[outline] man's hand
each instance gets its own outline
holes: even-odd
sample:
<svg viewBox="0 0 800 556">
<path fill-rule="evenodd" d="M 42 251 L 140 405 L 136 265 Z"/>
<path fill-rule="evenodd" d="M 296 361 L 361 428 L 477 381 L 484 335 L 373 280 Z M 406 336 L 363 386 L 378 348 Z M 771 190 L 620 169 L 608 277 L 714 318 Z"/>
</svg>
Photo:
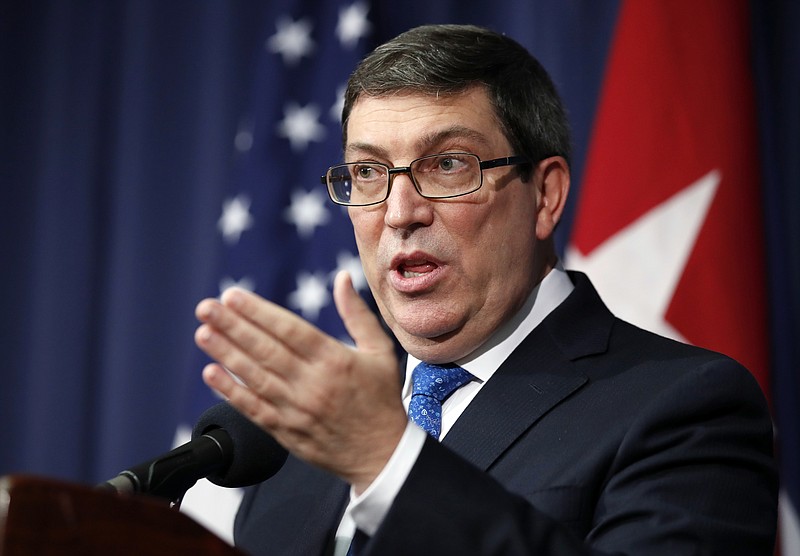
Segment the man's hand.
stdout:
<svg viewBox="0 0 800 556">
<path fill-rule="evenodd" d="M 349 275 L 340 272 L 334 283 L 334 301 L 345 326 L 356 344 L 354 349 L 329 336 L 296 315 L 254 294 L 235 288 L 226 291 L 219 300 L 207 299 L 197 304 L 196 315 L 202 323 L 195 335 L 197 345 L 220 364 L 209 364 L 202 373 L 205 382 L 298 457 L 338 475 L 352 485 L 358 494 L 367 488 L 387 462 L 405 430 L 407 419 L 400 398 L 400 377 L 392 343 L 383 331 L 378 320 L 353 288 Z M 240 379 L 244 386 L 228 373 L 225 368 Z"/>
</svg>

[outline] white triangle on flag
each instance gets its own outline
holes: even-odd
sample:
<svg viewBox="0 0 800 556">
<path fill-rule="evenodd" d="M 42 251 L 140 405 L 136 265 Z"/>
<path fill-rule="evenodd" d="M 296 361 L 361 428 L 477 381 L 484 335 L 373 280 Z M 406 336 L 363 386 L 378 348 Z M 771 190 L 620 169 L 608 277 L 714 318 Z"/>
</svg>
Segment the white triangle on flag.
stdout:
<svg viewBox="0 0 800 556">
<path fill-rule="evenodd" d="M 719 170 L 714 169 L 613 235 L 587 255 L 583 255 L 575 246 L 568 246 L 565 256 L 565 267 L 584 272 L 589 276 L 604 301 L 617 316 L 641 327 L 665 336 L 684 341 L 683 336 L 666 321 L 665 316 L 687 261 L 702 227 L 722 177 Z"/>
<path fill-rule="evenodd" d="M 779 498 L 779 534 L 781 554 L 787 556 L 800 554 L 800 522 L 797 511 L 786 491 L 782 489 Z"/>
</svg>

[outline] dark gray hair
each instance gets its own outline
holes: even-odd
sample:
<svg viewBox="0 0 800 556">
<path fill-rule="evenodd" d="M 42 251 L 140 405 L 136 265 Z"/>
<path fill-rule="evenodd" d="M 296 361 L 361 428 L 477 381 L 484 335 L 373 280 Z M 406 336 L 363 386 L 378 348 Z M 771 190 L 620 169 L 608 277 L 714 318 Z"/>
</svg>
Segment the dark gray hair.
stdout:
<svg viewBox="0 0 800 556">
<path fill-rule="evenodd" d="M 426 25 L 409 30 L 377 48 L 360 63 L 349 78 L 342 115 L 344 144 L 347 139 L 347 122 L 353 106 L 361 96 L 381 96 L 404 92 L 438 95 L 457 94 L 477 85 L 485 86 L 499 122 L 516 155 L 523 155 L 535 162 L 550 156 L 562 156 L 569 162 L 571 146 L 568 121 L 560 98 L 550 77 L 538 61 L 523 47 L 511 38 L 480 27 L 464 25 Z"/>
</svg>

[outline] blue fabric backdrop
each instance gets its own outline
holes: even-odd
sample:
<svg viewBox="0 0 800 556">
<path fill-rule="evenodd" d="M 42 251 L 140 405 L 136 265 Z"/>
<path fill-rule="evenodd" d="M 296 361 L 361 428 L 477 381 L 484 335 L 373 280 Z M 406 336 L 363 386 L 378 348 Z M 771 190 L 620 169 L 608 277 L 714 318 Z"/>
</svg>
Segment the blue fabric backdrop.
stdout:
<svg viewBox="0 0 800 556">
<path fill-rule="evenodd" d="M 301 2 L 158 0 L 0 2 L 0 264 L 0 344 L 3 356 L 0 371 L 0 474 L 27 472 L 92 483 L 171 447 L 177 425 L 190 420 L 213 400 L 198 384 L 202 363 L 193 342 L 193 306 L 216 285 L 224 255 L 217 228 L 222 203 L 242 179 L 242 145 L 234 145 L 252 111 L 258 62 L 279 12 L 298 8 Z M 800 7 L 790 1 L 753 2 L 753 66 L 757 85 L 770 294 L 773 396 L 780 433 L 784 483 L 795 496 L 800 490 L 800 403 L 800 355 L 797 348 L 800 287 Z M 574 131 L 574 189 L 565 222 L 560 228 L 559 246 L 566 245 L 609 43 L 615 23 L 618 3 L 569 0 L 372 1 L 370 46 L 423 22 L 467 22 L 490 26 L 521 40 L 550 70 L 568 105 Z M 301 162 L 318 176 L 333 161 L 309 156 Z M 307 3 L 322 11 L 326 2 Z"/>
</svg>

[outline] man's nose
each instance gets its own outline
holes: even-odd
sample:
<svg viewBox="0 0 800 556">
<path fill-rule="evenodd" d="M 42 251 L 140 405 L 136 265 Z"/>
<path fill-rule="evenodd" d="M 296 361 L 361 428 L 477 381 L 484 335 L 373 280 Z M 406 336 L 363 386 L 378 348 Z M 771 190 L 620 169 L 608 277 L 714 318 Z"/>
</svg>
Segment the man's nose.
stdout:
<svg viewBox="0 0 800 556">
<path fill-rule="evenodd" d="M 390 227 L 400 229 L 409 229 L 418 226 L 427 226 L 432 222 L 433 212 L 432 201 L 422 196 L 417 190 L 409 174 L 403 173 L 393 175 L 389 195 L 386 201 L 385 223 Z"/>
</svg>

